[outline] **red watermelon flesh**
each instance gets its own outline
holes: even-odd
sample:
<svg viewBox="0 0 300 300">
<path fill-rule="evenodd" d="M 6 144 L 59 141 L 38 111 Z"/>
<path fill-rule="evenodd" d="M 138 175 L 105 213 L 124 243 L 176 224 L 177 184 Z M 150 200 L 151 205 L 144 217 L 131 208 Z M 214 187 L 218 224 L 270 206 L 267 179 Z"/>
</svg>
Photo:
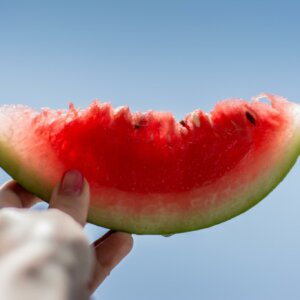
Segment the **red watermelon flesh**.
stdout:
<svg viewBox="0 0 300 300">
<path fill-rule="evenodd" d="M 171 113 L 151 111 L 144 113 L 131 113 L 127 107 L 114 109 L 108 104 L 95 101 L 85 110 L 76 109 L 71 103 L 68 111 L 43 109 L 39 114 L 26 106 L 1 106 L 0 111 L 0 165 L 14 178 L 27 189 L 45 200 L 49 199 L 52 189 L 65 170 L 77 168 L 84 174 L 90 184 L 92 197 L 89 218 L 91 222 L 116 230 L 145 234 L 167 234 L 205 228 L 227 220 L 250 208 L 267 195 L 284 177 L 296 161 L 300 151 L 300 112 L 299 105 L 289 102 L 281 97 L 265 94 L 271 104 L 259 101 L 259 97 L 250 102 L 239 99 L 232 99 L 219 102 L 210 114 L 197 110 L 189 114 L 182 121 L 177 122 Z"/>
</svg>

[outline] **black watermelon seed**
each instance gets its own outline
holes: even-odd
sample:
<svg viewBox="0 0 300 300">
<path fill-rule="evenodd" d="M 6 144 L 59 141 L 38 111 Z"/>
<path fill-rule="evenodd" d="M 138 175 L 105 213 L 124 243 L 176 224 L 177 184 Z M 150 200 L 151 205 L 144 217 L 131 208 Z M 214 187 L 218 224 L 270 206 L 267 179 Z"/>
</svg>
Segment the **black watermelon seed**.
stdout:
<svg viewBox="0 0 300 300">
<path fill-rule="evenodd" d="M 179 123 L 184 127 L 187 127 L 187 125 L 185 121 L 183 120 L 182 119 Z"/>
<path fill-rule="evenodd" d="M 247 120 L 253 124 L 254 125 L 256 125 L 256 121 L 253 115 L 248 111 L 245 112 L 245 113 Z"/>
</svg>

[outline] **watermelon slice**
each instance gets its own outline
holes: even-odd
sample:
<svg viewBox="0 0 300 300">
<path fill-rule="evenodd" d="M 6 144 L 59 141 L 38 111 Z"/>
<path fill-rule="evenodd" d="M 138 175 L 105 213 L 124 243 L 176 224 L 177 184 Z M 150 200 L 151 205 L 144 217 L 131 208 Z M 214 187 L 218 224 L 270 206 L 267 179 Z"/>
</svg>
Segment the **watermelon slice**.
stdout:
<svg viewBox="0 0 300 300">
<path fill-rule="evenodd" d="M 1 106 L 0 111 L 0 165 L 25 188 L 45 200 L 49 199 L 53 187 L 59 180 L 64 171 L 75 168 L 81 171 L 90 183 L 92 198 L 88 221 L 111 229 L 142 234 L 169 234 L 194 230 L 211 226 L 227 220 L 245 211 L 260 201 L 282 180 L 296 161 L 300 151 L 300 106 L 281 97 L 265 94 L 249 102 L 239 99 L 232 99 L 219 102 L 210 114 L 197 109 L 178 123 L 170 113 L 150 111 L 143 113 L 131 113 L 127 107 L 113 108 L 107 103 L 93 102 L 86 110 L 76 109 L 72 103 L 67 111 L 44 109 L 39 113 L 25 106 Z M 271 104 L 260 101 L 260 97 L 266 97 Z"/>
</svg>

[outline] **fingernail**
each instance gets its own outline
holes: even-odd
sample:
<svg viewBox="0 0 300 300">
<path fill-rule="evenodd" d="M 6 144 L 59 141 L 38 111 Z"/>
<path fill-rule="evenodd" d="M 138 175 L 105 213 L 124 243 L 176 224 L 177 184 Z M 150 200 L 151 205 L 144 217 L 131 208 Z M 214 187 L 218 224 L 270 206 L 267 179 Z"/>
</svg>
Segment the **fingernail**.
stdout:
<svg viewBox="0 0 300 300">
<path fill-rule="evenodd" d="M 80 195 L 82 191 L 83 185 L 83 176 L 79 171 L 75 170 L 69 170 L 64 173 L 59 190 L 60 193 L 66 195 Z"/>
<path fill-rule="evenodd" d="M 93 243 L 93 245 L 95 248 L 102 244 L 105 240 L 106 240 L 114 233 L 116 232 L 112 230 L 110 230 L 107 232 L 101 237 Z"/>
</svg>

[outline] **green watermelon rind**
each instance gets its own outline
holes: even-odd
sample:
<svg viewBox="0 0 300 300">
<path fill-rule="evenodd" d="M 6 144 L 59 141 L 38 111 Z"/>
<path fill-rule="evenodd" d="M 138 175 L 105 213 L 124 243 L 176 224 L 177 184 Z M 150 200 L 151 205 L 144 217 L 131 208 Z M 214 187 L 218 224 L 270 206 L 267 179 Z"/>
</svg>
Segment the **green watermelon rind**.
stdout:
<svg viewBox="0 0 300 300">
<path fill-rule="evenodd" d="M 48 181 L 44 181 L 37 177 L 37 173 L 33 172 L 29 169 L 22 168 L 22 164 L 17 155 L 11 149 L 7 148 L 5 144 L 0 142 L 0 164 L 3 170 L 4 170 L 16 181 L 27 190 L 32 192 L 37 197 L 46 201 L 51 198 L 50 197 L 54 186 L 50 186 Z"/>
</svg>

